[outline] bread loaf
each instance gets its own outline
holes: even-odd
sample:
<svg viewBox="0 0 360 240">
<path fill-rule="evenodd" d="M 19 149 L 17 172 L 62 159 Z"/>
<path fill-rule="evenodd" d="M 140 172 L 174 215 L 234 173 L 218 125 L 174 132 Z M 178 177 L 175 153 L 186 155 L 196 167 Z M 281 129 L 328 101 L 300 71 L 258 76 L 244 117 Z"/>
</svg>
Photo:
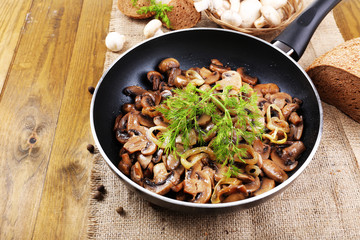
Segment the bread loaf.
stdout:
<svg viewBox="0 0 360 240">
<path fill-rule="evenodd" d="M 321 100 L 334 106 L 358 122 L 360 122 L 360 38 L 356 38 L 345 42 L 336 47 L 315 60 L 306 70 L 306 71 L 314 83 L 319 93 Z"/>
<path fill-rule="evenodd" d="M 178 30 L 176 29 L 181 29 L 190 28 L 194 26 L 200 21 L 201 17 L 201 13 L 197 12 L 195 8 L 192 0 L 171 0 L 168 5 L 173 7 L 171 11 L 166 13 L 170 21 L 171 29 Z"/>
<path fill-rule="evenodd" d="M 146 14 L 138 14 L 137 12 L 141 7 L 150 5 L 150 1 L 148 0 L 137 0 L 135 7 L 132 0 L 118 0 L 118 9 L 125 15 L 132 18 L 137 19 L 145 19 L 151 17 L 155 15 L 155 13 L 150 12 Z"/>
</svg>

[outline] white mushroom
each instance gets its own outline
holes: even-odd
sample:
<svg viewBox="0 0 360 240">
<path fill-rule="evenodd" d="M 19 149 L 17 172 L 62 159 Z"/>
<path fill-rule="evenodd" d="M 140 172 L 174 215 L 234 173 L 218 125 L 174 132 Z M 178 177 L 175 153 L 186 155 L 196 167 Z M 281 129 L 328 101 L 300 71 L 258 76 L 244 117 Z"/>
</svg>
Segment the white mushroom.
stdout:
<svg viewBox="0 0 360 240">
<path fill-rule="evenodd" d="M 240 14 L 234 11 L 228 10 L 226 10 L 221 16 L 221 20 L 227 23 L 236 27 L 240 26 L 242 22 L 242 18 L 241 18 Z"/>
<path fill-rule="evenodd" d="M 210 0 L 196 0 L 198 1 L 194 1 L 194 6 L 197 12 L 201 12 L 209 8 L 210 2 Z"/>
<path fill-rule="evenodd" d="M 221 16 L 226 10 L 230 10 L 231 4 L 230 6 L 230 2 L 226 0 L 210 0 L 209 9 L 211 11 L 219 16 Z"/>
<path fill-rule="evenodd" d="M 125 36 L 120 34 L 116 32 L 110 32 L 107 36 L 105 40 L 105 44 L 108 49 L 114 52 L 118 52 L 119 51 L 123 48 L 125 41 Z"/>
<path fill-rule="evenodd" d="M 230 0 L 230 5 L 231 3 L 230 10 L 235 12 L 238 13 L 240 12 L 240 0 Z"/>
<path fill-rule="evenodd" d="M 264 5 L 266 6 L 262 6 L 260 11 L 261 11 L 262 16 L 255 21 L 254 24 L 256 28 L 261 28 L 265 26 L 268 26 L 273 27 L 278 26 L 281 22 L 281 17 L 277 10 L 272 7 L 268 5 Z"/>
<path fill-rule="evenodd" d="M 283 7 L 287 4 L 287 0 L 261 0 L 261 4 L 264 6 L 271 6 L 276 9 L 282 8 Z"/>
<path fill-rule="evenodd" d="M 150 20 L 144 28 L 144 36 L 147 38 L 154 37 L 152 36 L 157 36 L 163 34 L 163 31 L 161 29 L 162 23 L 161 21 L 157 19 Z"/>
<path fill-rule="evenodd" d="M 240 15 L 242 19 L 242 22 L 241 27 L 248 28 L 248 27 L 252 27 L 255 20 L 259 18 L 261 16 L 260 13 L 261 3 L 257 0 L 243 0 L 245 1 L 241 2 L 240 9 Z"/>
</svg>

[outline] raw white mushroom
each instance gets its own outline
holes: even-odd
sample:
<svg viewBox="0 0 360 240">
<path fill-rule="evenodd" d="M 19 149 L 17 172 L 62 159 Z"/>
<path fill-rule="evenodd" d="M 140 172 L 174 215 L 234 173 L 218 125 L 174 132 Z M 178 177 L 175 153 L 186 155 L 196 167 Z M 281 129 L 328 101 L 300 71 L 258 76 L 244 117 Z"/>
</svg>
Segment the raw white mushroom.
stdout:
<svg viewBox="0 0 360 240">
<path fill-rule="evenodd" d="M 242 22 L 242 18 L 241 18 L 240 14 L 234 11 L 228 10 L 226 10 L 221 16 L 221 20 L 233 26 L 237 26 L 236 27 L 240 26 Z"/>
<path fill-rule="evenodd" d="M 105 44 L 108 49 L 114 52 L 118 52 L 119 51 L 123 48 L 125 41 L 125 36 L 120 34 L 117 32 L 109 32 L 105 40 Z"/>
<path fill-rule="evenodd" d="M 197 12 L 201 12 L 208 9 L 210 6 L 210 0 L 198 0 L 194 2 L 194 6 Z"/>
<path fill-rule="evenodd" d="M 260 11 L 262 4 L 257 0 L 243 0 L 245 1 L 241 2 L 240 9 L 240 15 L 242 19 L 242 22 L 241 27 L 248 28 L 253 26 L 255 20 L 259 18 L 261 16 Z"/>
<path fill-rule="evenodd" d="M 240 0 L 230 0 L 230 5 L 231 3 L 230 10 L 235 12 L 238 13 L 240 12 Z"/>
<path fill-rule="evenodd" d="M 276 9 L 282 8 L 283 7 L 287 4 L 287 0 L 261 0 L 261 4 L 264 6 L 267 5 L 271 6 Z"/>
<path fill-rule="evenodd" d="M 261 7 L 260 11 L 262 15 L 262 16 L 255 21 L 254 24 L 256 28 L 261 28 L 265 26 L 268 26 L 273 27 L 277 26 L 281 23 L 281 19 L 282 20 L 280 15 L 276 9 L 269 5 L 266 5 Z"/>
<path fill-rule="evenodd" d="M 157 36 L 163 34 L 163 33 L 162 29 L 161 31 L 162 23 L 161 21 L 157 19 L 152 19 L 154 20 L 149 21 L 145 27 L 143 32 L 145 37 L 148 38 L 155 36 Z"/>
</svg>

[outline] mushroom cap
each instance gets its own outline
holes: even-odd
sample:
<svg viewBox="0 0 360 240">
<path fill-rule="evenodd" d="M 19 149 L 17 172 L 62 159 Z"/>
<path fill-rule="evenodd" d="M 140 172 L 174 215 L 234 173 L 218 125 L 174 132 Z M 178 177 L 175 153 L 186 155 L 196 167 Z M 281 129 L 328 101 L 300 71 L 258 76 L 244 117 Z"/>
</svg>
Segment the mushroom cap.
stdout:
<svg viewBox="0 0 360 240">
<path fill-rule="evenodd" d="M 155 35 L 156 32 L 161 29 L 162 23 L 159 19 L 154 19 L 150 21 L 149 22 L 144 28 L 143 32 L 145 37 L 148 38 L 149 38 Z"/>
<path fill-rule="evenodd" d="M 223 12 L 221 16 L 221 20 L 229 24 L 237 27 L 241 25 L 242 21 L 242 18 L 240 14 L 239 13 L 232 10 L 227 10 Z"/>
<path fill-rule="evenodd" d="M 281 17 L 278 11 L 273 7 L 269 5 L 263 5 L 260 10 L 262 15 L 266 20 L 270 26 L 278 26 L 281 22 Z"/>
<path fill-rule="evenodd" d="M 116 52 L 121 50 L 122 49 L 125 42 L 125 36 L 120 34 L 121 33 L 115 32 L 111 32 L 106 36 L 105 43 L 106 47 L 110 50 Z"/>
<path fill-rule="evenodd" d="M 256 0 L 245 0 L 241 3 L 240 10 L 240 14 L 242 18 L 242 22 L 241 27 L 245 27 L 245 28 L 254 26 L 253 25 L 254 21 L 260 17 L 260 10 L 261 6 L 262 6 L 260 2 Z"/>
</svg>

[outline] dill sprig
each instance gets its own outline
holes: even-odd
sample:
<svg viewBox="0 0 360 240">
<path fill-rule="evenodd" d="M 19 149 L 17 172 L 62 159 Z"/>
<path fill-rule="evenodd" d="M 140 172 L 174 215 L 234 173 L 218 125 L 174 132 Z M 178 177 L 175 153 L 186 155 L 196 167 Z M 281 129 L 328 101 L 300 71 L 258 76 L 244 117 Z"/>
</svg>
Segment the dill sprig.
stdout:
<svg viewBox="0 0 360 240">
<path fill-rule="evenodd" d="M 156 0 L 148 0 L 150 1 L 150 5 L 141 7 L 139 9 L 137 12 L 139 14 L 146 14 L 150 12 L 154 12 L 155 14 L 155 18 L 160 20 L 164 23 L 165 23 L 169 29 L 171 24 L 166 12 L 170 12 L 172 10 L 173 6 L 170 6 L 161 2 L 157 3 Z M 132 0 L 133 7 L 134 6 L 136 6 L 138 0 Z"/>
<path fill-rule="evenodd" d="M 262 123 L 257 120 L 262 117 L 257 105 L 257 94 L 249 94 L 249 87 L 244 85 L 240 90 L 238 95 L 229 94 L 231 86 L 227 87 L 221 92 L 214 91 L 218 85 L 207 91 L 201 90 L 192 84 L 188 84 L 184 89 L 174 89 L 174 96 L 167 98 L 164 103 L 157 108 L 169 122 L 168 130 L 161 135 L 160 140 L 166 143 L 165 152 L 179 155 L 176 150 L 176 138 L 180 135 L 185 150 L 189 148 L 190 139 L 189 134 L 191 129 L 195 130 L 200 138 L 199 145 L 206 145 L 201 136 L 205 134 L 216 134 L 209 145 L 213 150 L 219 163 L 229 166 L 227 176 L 236 175 L 239 171 L 235 164 L 234 157 L 235 155 L 241 159 L 246 156 L 246 149 L 238 147 L 241 141 L 244 140 L 251 145 L 256 137 L 261 137 L 264 127 Z M 207 133 L 205 133 L 197 123 L 197 119 L 204 114 L 210 115 L 215 126 Z M 218 108 L 222 109 L 220 112 Z"/>
</svg>

